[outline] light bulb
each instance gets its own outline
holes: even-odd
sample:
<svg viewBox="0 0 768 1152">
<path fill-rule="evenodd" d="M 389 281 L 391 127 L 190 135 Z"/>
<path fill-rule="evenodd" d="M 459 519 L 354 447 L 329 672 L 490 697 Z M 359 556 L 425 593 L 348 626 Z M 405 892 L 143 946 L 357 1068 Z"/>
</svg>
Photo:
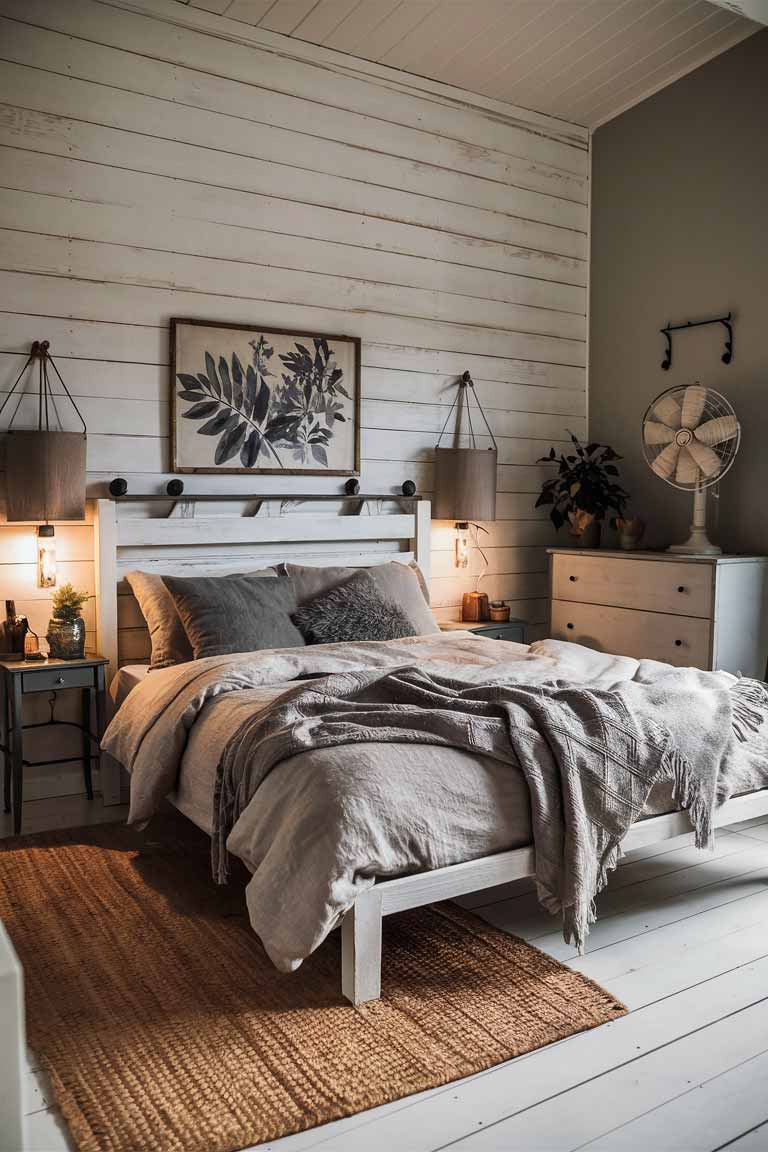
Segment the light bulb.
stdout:
<svg viewBox="0 0 768 1152">
<path fill-rule="evenodd" d="M 56 554 L 54 536 L 54 530 L 52 525 L 41 525 L 38 529 L 38 586 L 44 588 L 56 586 Z"/>
<path fill-rule="evenodd" d="M 455 540 L 455 566 L 458 568 L 467 568 L 469 564 L 470 545 L 469 534 L 469 526 L 468 522 L 457 522 L 455 526 L 456 535 Z"/>
</svg>

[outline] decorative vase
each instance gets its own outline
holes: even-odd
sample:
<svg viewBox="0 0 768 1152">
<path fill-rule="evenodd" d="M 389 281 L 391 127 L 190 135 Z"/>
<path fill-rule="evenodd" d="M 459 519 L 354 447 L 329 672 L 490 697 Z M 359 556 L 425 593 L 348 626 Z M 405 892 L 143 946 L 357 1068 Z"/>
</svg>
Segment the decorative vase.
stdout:
<svg viewBox="0 0 768 1152">
<path fill-rule="evenodd" d="M 78 617 L 68 620 L 52 619 L 49 623 L 46 636 L 49 646 L 49 654 L 52 657 L 66 660 L 83 659 L 85 646 L 85 623 L 82 617 Z"/>
<path fill-rule="evenodd" d="M 576 546 L 585 549 L 596 549 L 600 547 L 601 535 L 601 523 L 596 520 L 592 520 L 583 530 L 576 539 Z"/>
</svg>

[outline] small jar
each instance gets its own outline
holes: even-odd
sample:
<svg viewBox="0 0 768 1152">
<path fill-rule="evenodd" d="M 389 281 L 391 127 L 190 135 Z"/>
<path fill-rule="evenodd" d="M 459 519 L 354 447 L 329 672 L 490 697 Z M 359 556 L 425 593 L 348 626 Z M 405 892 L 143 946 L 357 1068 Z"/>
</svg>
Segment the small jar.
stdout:
<svg viewBox="0 0 768 1152">
<path fill-rule="evenodd" d="M 510 606 L 503 601 L 492 601 L 489 608 L 490 620 L 497 623 L 504 622 L 508 622 L 510 618 Z"/>
</svg>

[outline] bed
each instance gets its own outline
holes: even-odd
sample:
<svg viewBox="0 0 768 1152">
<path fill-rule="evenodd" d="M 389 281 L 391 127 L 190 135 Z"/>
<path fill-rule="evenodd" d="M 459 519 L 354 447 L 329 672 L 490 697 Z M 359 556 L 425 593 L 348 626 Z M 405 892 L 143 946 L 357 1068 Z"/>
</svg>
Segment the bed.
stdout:
<svg viewBox="0 0 768 1152">
<path fill-rule="evenodd" d="M 451 791 L 427 755 L 421 762 L 423 833 L 398 853 L 356 871 L 359 884 L 336 887 L 325 921 L 305 939 L 280 940 L 277 910 L 270 908 L 278 882 L 264 862 L 270 832 L 286 819 L 279 790 L 266 781 L 260 802 L 262 817 L 248 832 L 249 844 L 236 831 L 230 846 L 254 872 L 250 917 L 276 963 L 288 969 L 310 952 L 342 912 L 342 991 L 356 1005 L 380 995 L 381 917 L 396 911 L 492 887 L 535 873 L 525 780 L 478 756 L 470 772 L 467 754 L 442 748 L 441 763 L 451 762 Z M 364 566 L 387 560 L 417 561 L 427 570 L 429 550 L 429 504 L 417 500 L 389 515 L 243 516 L 147 516 L 146 508 L 98 501 L 99 644 L 119 672 L 113 690 L 118 701 L 128 698 L 140 687 L 145 699 L 169 685 L 169 702 L 175 692 L 176 672 L 153 673 L 155 686 L 150 692 L 139 659 L 146 655 L 146 639 L 122 578 L 128 568 L 167 572 L 242 570 L 246 562 L 257 569 L 300 551 L 303 563 L 327 564 L 332 561 Z M 209 750 L 217 732 L 231 731 L 238 708 L 267 707 L 295 681 L 278 677 L 245 700 L 236 692 L 207 706 L 205 725 L 193 725 L 170 801 L 199 826 L 211 832 L 211 796 L 217 768 Z M 411 642 L 422 663 L 460 661 L 509 666 L 532 657 L 520 646 L 455 633 Z M 670 790 L 659 786 L 643 819 L 634 824 L 623 843 L 627 850 L 691 830 L 688 813 L 671 810 Z M 360 800 L 362 819 L 385 816 L 394 825 L 413 776 L 386 795 L 373 789 Z M 768 812 L 768 791 L 762 790 L 732 798 L 715 813 L 717 826 Z M 293 780 L 289 794 L 306 790 L 299 757 L 281 763 L 282 781 Z M 308 790 L 304 799 L 308 830 L 326 798 L 325 792 Z M 595 676 L 607 685 L 619 673 L 613 657 L 596 657 Z M 105 790 L 119 796 L 115 771 L 106 766 Z M 366 750 L 348 749 L 349 760 L 359 762 Z M 345 751 L 336 749 L 335 771 L 345 763 Z M 552 659 L 551 653 L 538 649 L 533 659 Z M 295 811 L 289 812 L 292 831 L 297 836 Z M 394 653 L 401 662 L 411 658 L 410 652 Z M 311 871 L 322 873 L 322 859 Z"/>
</svg>

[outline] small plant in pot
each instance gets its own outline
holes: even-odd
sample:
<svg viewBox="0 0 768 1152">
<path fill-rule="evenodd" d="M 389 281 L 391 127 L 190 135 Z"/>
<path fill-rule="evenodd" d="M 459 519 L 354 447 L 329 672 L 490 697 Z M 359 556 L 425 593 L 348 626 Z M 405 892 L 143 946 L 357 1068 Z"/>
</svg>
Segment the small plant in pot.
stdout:
<svg viewBox="0 0 768 1152">
<path fill-rule="evenodd" d="M 84 657 L 85 637 L 85 623 L 81 615 L 83 604 L 93 597 L 90 594 L 76 590 L 70 582 L 61 586 L 52 596 L 53 617 L 49 623 L 46 637 L 49 645 L 49 655 L 54 658 L 67 659 L 80 659 Z"/>
<path fill-rule="evenodd" d="M 575 435 L 570 434 L 574 449 L 573 455 L 557 454 L 553 448 L 536 462 L 557 464 L 557 475 L 545 481 L 535 507 L 550 505 L 550 519 L 558 531 L 565 524 L 579 547 L 599 547 L 602 522 L 610 512 L 622 517 L 628 495 L 618 482 L 619 471 L 614 462 L 622 458 L 609 446 L 593 442 L 583 446 Z"/>
</svg>

